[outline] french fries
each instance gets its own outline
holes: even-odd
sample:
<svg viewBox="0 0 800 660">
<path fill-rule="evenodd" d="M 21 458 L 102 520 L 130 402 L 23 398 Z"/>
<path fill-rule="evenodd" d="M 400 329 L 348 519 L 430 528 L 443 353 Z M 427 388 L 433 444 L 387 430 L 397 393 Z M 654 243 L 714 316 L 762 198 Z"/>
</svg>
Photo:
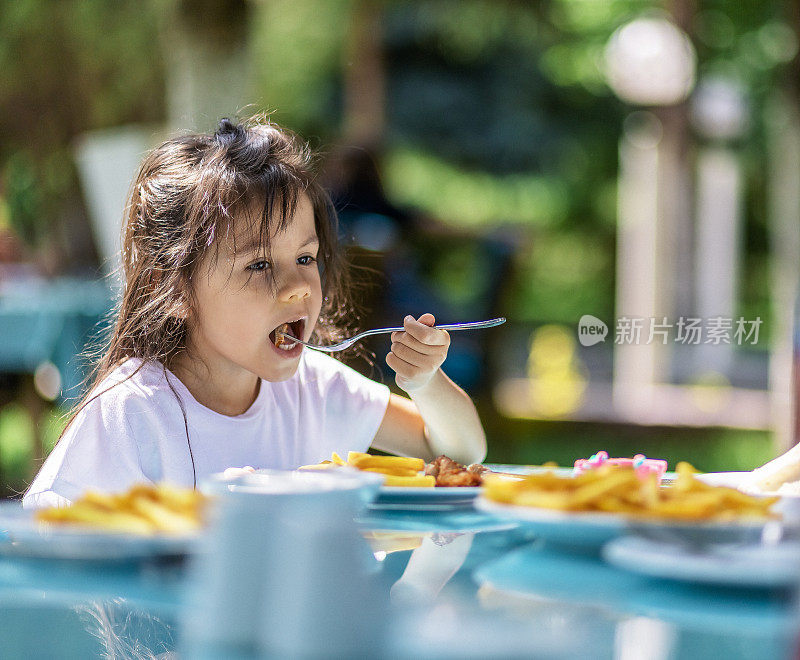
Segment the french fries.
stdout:
<svg viewBox="0 0 800 660">
<path fill-rule="evenodd" d="M 325 470 L 337 467 L 337 464 L 327 460 L 321 462 L 317 464 L 304 465 L 299 467 L 298 470 Z"/>
<path fill-rule="evenodd" d="M 734 489 L 708 485 L 695 478 L 696 470 L 687 463 L 679 463 L 676 468 L 677 478 L 671 486 L 659 487 L 654 474 L 640 480 L 633 469 L 609 466 L 572 476 L 561 477 L 551 471 L 514 478 L 489 474 L 484 477 L 484 495 L 489 499 L 503 503 L 568 511 L 599 511 L 619 513 L 636 517 L 648 517 L 692 521 L 727 521 L 752 519 L 756 520 L 774 517 L 768 509 L 780 498 L 752 497 Z"/>
<path fill-rule="evenodd" d="M 346 462 L 334 451 L 331 461 L 324 461 L 318 464 L 302 466 L 298 469 L 305 470 L 317 470 L 334 468 L 338 466 L 347 465 L 363 471 L 377 473 L 385 475 L 384 485 L 396 487 L 434 487 L 436 482 L 435 477 L 421 474 L 425 467 L 424 459 L 407 457 L 389 456 L 377 456 L 366 453 L 349 451 Z"/>
<path fill-rule="evenodd" d="M 391 469 L 419 471 L 424 470 L 425 466 L 424 460 L 420 458 L 410 458 L 394 456 L 356 456 L 352 457 L 348 454 L 348 464 L 361 469 L 372 468 Z"/>
<path fill-rule="evenodd" d="M 206 497 L 194 490 L 162 484 L 154 485 L 137 484 L 125 493 L 111 495 L 89 491 L 70 506 L 41 509 L 35 513 L 35 519 L 42 523 L 61 525 L 78 525 L 95 528 L 101 531 L 150 535 L 161 533 L 180 534 L 195 532 L 202 527 Z"/>
<path fill-rule="evenodd" d="M 387 469 L 379 467 L 368 467 L 364 468 L 358 468 L 362 471 L 390 475 L 398 477 L 414 477 L 418 476 L 418 471 L 413 469 L 393 468 L 388 468 L 389 472 Z"/>
<path fill-rule="evenodd" d="M 398 487 L 435 487 L 435 477 L 428 475 L 422 475 L 410 477 L 387 475 L 384 484 L 385 486 Z"/>
</svg>

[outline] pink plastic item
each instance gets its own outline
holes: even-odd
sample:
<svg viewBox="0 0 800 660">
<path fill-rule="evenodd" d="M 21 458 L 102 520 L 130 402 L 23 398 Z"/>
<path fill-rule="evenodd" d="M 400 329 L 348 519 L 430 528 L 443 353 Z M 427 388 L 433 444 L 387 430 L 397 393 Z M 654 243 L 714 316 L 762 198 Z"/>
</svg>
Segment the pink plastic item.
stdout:
<svg viewBox="0 0 800 660">
<path fill-rule="evenodd" d="M 577 475 L 589 470 L 595 469 L 603 465 L 623 466 L 632 467 L 639 478 L 644 479 L 650 474 L 655 474 L 659 483 L 667 469 L 667 461 L 659 459 L 651 459 L 647 458 L 642 454 L 638 454 L 631 458 L 609 458 L 608 452 L 600 451 L 593 455 L 588 459 L 577 459 L 574 464 L 573 475 Z"/>
</svg>

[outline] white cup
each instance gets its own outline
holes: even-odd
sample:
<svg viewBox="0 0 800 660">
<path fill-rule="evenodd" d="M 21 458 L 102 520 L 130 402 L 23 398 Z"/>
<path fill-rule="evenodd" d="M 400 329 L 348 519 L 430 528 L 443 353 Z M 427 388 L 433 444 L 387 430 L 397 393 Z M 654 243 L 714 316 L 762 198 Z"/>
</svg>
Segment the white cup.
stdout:
<svg viewBox="0 0 800 660">
<path fill-rule="evenodd" d="M 366 473 L 338 470 L 328 473 L 261 471 L 231 480 L 211 479 L 203 488 L 216 498 L 206 545 L 192 567 L 193 585 L 182 637 L 188 657 L 210 657 L 208 653 L 242 657 L 354 657 L 354 653 L 379 644 L 384 618 L 381 611 L 384 604 L 375 587 L 377 566 L 353 519 L 375 495 L 382 479 Z M 356 637 L 352 633 L 353 627 L 366 632 Z"/>
</svg>

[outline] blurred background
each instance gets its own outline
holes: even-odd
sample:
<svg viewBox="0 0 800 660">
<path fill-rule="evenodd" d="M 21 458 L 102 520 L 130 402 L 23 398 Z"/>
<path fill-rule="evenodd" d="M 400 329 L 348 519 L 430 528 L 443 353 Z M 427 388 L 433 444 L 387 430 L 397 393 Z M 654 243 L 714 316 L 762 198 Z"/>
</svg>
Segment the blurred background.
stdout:
<svg viewBox="0 0 800 660">
<path fill-rule="evenodd" d="M 509 323 L 488 333 L 455 333 L 445 370 L 475 398 L 487 429 L 492 462 L 568 464 L 599 450 L 691 461 L 702 470 L 751 469 L 794 443 L 794 323 L 800 263 L 800 116 L 799 2 L 719 0 L 130 0 L 14 0 L 0 10 L 0 455 L 0 484 L 6 497 L 23 490 L 58 436 L 64 415 L 79 393 L 86 366 L 80 352 L 103 328 L 114 300 L 119 229 L 128 185 L 144 152 L 177 131 L 214 129 L 220 118 L 269 111 L 275 121 L 303 134 L 321 154 L 321 174 L 340 212 L 342 238 L 361 273 L 362 325 L 395 324 L 406 314 L 432 311 L 442 323 L 506 316 Z M 388 346 L 373 343 L 374 361 L 352 361 L 364 373 L 393 384 L 383 360 Z M 586 316 L 607 334 L 594 344 L 578 328 Z M 693 318 L 706 334 L 686 336 Z"/>
</svg>

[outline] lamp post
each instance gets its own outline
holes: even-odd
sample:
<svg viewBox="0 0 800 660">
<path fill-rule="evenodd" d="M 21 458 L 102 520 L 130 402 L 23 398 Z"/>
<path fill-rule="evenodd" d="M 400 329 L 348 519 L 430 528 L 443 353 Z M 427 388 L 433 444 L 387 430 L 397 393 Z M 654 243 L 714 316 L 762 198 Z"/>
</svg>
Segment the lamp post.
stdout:
<svg viewBox="0 0 800 660">
<path fill-rule="evenodd" d="M 688 303 L 684 280 L 691 271 L 688 179 L 682 148 L 683 126 L 676 108 L 686 100 L 694 87 L 696 55 L 688 36 L 666 17 L 651 15 L 636 19 L 618 29 L 609 40 L 605 52 L 606 75 L 610 86 L 619 98 L 637 109 L 626 119 L 620 145 L 618 205 L 616 319 L 669 320 L 677 309 L 685 309 Z M 615 344 L 613 396 L 615 409 L 623 416 L 640 420 L 656 402 L 653 386 L 669 376 L 670 346 L 660 339 L 650 342 L 645 329 L 637 342 Z"/>
<path fill-rule="evenodd" d="M 696 165 L 695 244 L 695 307 L 698 316 L 702 318 L 733 318 L 736 310 L 741 244 L 742 168 L 732 143 L 743 135 L 748 125 L 748 110 L 744 90 L 735 80 L 722 77 L 708 77 L 699 84 L 692 100 L 692 123 L 697 133 L 706 142 L 697 149 Z M 729 376 L 734 356 L 733 343 L 716 345 L 703 344 L 698 347 L 696 368 Z"/>
</svg>

